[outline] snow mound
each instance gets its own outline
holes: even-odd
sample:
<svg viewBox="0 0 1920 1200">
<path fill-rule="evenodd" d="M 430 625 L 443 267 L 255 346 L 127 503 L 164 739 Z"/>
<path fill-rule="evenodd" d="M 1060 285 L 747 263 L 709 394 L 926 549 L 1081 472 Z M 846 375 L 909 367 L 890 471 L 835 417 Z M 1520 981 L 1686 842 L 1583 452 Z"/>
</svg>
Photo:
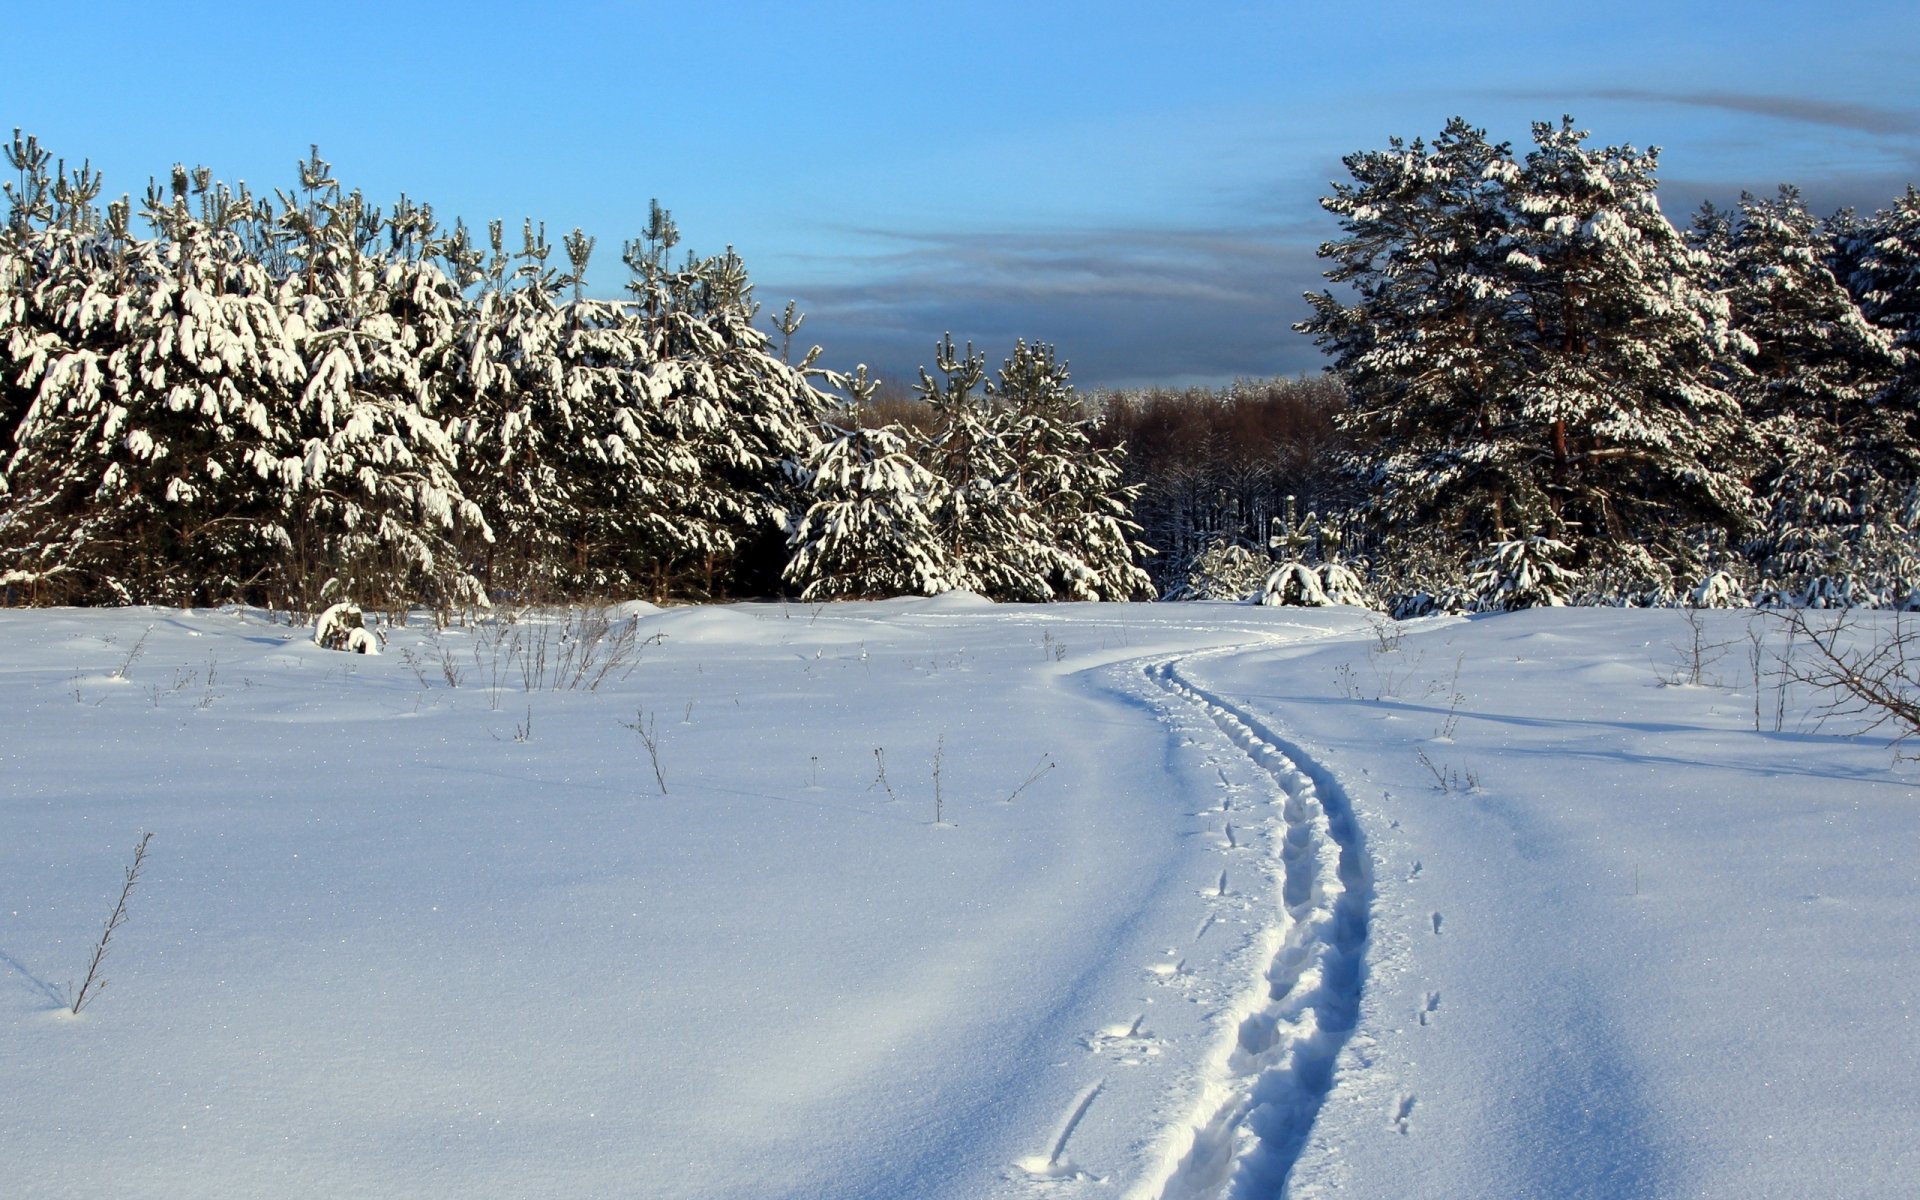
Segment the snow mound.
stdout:
<svg viewBox="0 0 1920 1200">
<path fill-rule="evenodd" d="M 925 598 L 907 602 L 903 607 L 911 611 L 925 612 L 976 611 L 995 607 L 995 602 L 973 591 L 961 589 L 956 589 Z"/>
</svg>

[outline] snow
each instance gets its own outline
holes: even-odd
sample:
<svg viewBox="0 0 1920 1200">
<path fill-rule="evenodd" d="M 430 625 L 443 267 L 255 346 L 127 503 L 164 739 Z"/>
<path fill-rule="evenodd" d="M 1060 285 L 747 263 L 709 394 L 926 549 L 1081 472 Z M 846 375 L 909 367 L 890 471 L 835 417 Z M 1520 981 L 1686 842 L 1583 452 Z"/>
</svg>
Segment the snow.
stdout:
<svg viewBox="0 0 1920 1200">
<path fill-rule="evenodd" d="M 1914 770 L 1882 738 L 1809 725 L 1813 697 L 1751 667 L 1748 629 L 1782 650 L 1764 614 L 1704 611 L 1706 658 L 1694 684 L 1684 613 L 1563 609 L 1385 625 L 1362 611 L 1213 604 L 1009 606 L 952 595 L 893 602 L 615 610 L 609 638 L 631 626 L 631 655 L 590 688 L 556 666 L 596 625 L 532 612 L 505 626 L 389 628 L 384 656 L 334 654 L 262 611 L 0 610 L 0 763 L 0 1127 L 12 1196 L 227 1196 L 1188 1197 L 1307 1196 L 1898 1195 L 1920 1165 L 1909 1131 L 1920 1108 L 1920 870 Z M 155 837 L 105 968 L 112 985 L 75 1018 L 60 997 L 89 955 L 141 830 Z M 652 731 L 664 794 L 636 726 Z"/>
</svg>

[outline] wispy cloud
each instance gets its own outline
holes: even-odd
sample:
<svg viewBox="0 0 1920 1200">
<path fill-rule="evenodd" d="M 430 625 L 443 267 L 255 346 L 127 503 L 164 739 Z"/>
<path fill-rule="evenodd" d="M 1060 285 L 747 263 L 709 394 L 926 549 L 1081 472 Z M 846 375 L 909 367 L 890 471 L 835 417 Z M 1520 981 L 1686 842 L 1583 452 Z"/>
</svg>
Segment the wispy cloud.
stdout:
<svg viewBox="0 0 1920 1200">
<path fill-rule="evenodd" d="M 1587 99 L 1684 106 L 1738 113 L 1875 135 L 1902 136 L 1920 132 L 1920 110 L 1830 101 L 1783 93 L 1614 87 L 1552 92 L 1505 91 L 1498 94 L 1518 98 L 1561 101 Z"/>
<path fill-rule="evenodd" d="M 1072 363 L 1081 386 L 1223 379 L 1317 369 L 1322 360 L 1312 344 L 1289 328 L 1307 312 L 1301 294 L 1320 285 L 1313 233 L 1269 228 L 1211 231 L 1135 228 L 1038 233 L 930 233 L 874 229 L 857 231 L 870 250 L 851 280 L 843 264 L 832 280 L 792 277 L 768 282 L 772 292 L 795 295 L 810 313 L 807 335 L 821 342 L 834 362 L 866 361 L 893 379 L 910 380 L 944 331 L 973 340 L 996 363 L 1018 337 L 1054 343 Z"/>
</svg>

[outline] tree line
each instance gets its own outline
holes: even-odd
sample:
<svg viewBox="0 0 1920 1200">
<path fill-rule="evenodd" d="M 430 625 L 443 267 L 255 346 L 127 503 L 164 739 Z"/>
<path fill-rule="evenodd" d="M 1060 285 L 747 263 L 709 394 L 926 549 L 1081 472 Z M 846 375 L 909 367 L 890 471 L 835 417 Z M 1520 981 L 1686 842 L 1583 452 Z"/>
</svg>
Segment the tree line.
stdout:
<svg viewBox="0 0 1920 1200">
<path fill-rule="evenodd" d="M 1594 144 L 1570 119 L 1537 125 L 1524 154 L 1456 118 L 1437 137 L 1354 154 L 1324 205 L 1341 227 L 1320 249 L 1330 283 L 1299 328 L 1331 356 L 1325 375 L 1182 390 L 1076 391 L 1051 346 L 1021 341 L 1000 366 L 946 337 L 908 390 L 786 354 L 802 320 L 792 305 L 764 322 L 740 257 L 682 254 L 670 213 L 653 204 L 645 230 L 622 248 L 625 299 L 585 295 L 593 239 L 491 223 L 479 237 L 403 196 L 385 211 L 341 185 L 316 152 L 299 165 L 294 186 L 264 198 L 181 167 L 135 202 L 100 203 L 101 179 L 14 133 L 0 268 L 0 581 L 6 603 L 257 602 L 310 610 L 335 600 L 456 607 L 497 599 L 871 597 L 967 588 L 1004 600 L 1341 596 L 1404 611 L 1569 601 L 1646 604 L 1693 600 L 1910 607 L 1920 584 L 1920 196 L 1911 187 L 1885 211 L 1814 218 L 1792 187 L 1672 224 L 1657 201 L 1657 152 Z"/>
<path fill-rule="evenodd" d="M 513 237 L 496 221 L 479 237 L 404 196 L 384 210 L 341 184 L 316 151 L 299 165 L 294 187 L 263 197 L 180 166 L 142 198 L 99 203 L 102 178 L 86 164 L 72 170 L 18 130 L 6 148 L 8 217 L 0 245 L 0 585 L 7 603 L 263 603 L 309 611 L 344 598 L 391 608 L 642 595 L 664 600 L 795 594 L 861 596 L 968 586 L 1002 599 L 1130 598 L 1146 591 L 1113 450 L 1095 444 L 1050 348 L 1022 343 L 991 382 L 982 356 L 944 346 L 937 379 L 923 372 L 928 432 L 841 427 L 827 418 L 857 408 L 872 382 L 778 352 L 802 321 L 791 305 L 762 330 L 746 267 L 736 254 L 673 257 L 680 235 L 657 202 L 645 230 L 622 249 L 627 298 L 611 302 L 583 294 L 595 242 L 576 229 L 555 248 L 531 220 Z M 924 546 L 900 541 L 916 520 L 928 531 Z M 898 501 L 883 531 L 871 520 Z"/>
<path fill-rule="evenodd" d="M 1793 187 L 1722 210 L 1707 205 L 1684 230 L 1663 216 L 1656 194 L 1657 151 L 1595 144 L 1569 120 L 1538 124 L 1524 156 L 1457 118 L 1435 138 L 1347 156 L 1348 181 L 1323 201 L 1343 231 L 1319 250 L 1340 290 L 1309 295 L 1314 314 L 1298 327 L 1326 350 L 1347 390 L 1342 463 L 1360 487 L 1365 566 L 1381 594 L 1401 609 L 1462 605 L 1490 582 L 1509 604 L 1522 576 L 1533 599 L 1657 604 L 1691 596 L 1822 605 L 1912 606 L 1920 580 L 1920 427 L 1920 194 L 1911 188 L 1887 210 L 1814 219 Z"/>
</svg>

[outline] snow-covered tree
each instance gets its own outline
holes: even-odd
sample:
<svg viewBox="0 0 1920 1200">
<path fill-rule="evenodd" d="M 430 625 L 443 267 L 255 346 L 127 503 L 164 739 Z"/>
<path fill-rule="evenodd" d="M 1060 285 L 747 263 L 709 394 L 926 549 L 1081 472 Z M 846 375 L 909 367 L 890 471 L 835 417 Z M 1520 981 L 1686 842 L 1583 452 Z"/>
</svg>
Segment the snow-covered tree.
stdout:
<svg viewBox="0 0 1920 1200">
<path fill-rule="evenodd" d="M 287 549 L 280 571 L 280 593 L 304 608 L 344 597 L 396 607 L 416 598 L 444 606 L 484 602 L 484 592 L 463 555 L 461 544 L 490 537 L 484 517 L 460 487 L 447 421 L 455 415 L 450 384 L 461 339 L 462 296 L 431 256 L 431 215 L 416 209 L 385 217 L 357 192 L 345 192 L 316 152 L 300 166 L 300 195 L 282 195 L 284 244 L 293 271 L 282 285 L 285 319 L 308 365 L 289 417 L 293 449 L 276 464 Z"/>
<path fill-rule="evenodd" d="M 727 585 L 772 591 L 785 564 L 789 512 L 803 505 L 796 489 L 802 464 L 816 446 L 818 425 L 832 399 L 815 385 L 814 354 L 790 364 L 774 353 L 769 336 L 753 324 L 757 311 L 745 266 L 732 250 L 670 268 L 668 256 L 679 238 L 669 214 L 655 203 L 646 235 L 628 245 L 625 257 L 632 272 L 630 316 L 652 362 L 646 373 L 641 425 L 692 469 L 656 494 L 645 537 L 630 553 L 636 570 L 651 578 L 655 594 L 714 595 Z"/>
<path fill-rule="evenodd" d="M 1038 537 L 1032 567 L 1044 581 L 1050 600 L 1127 600 L 1151 594 L 1151 581 L 1136 559 L 1149 551 L 1137 541 L 1140 529 L 1129 517 L 1128 504 L 1136 490 L 1122 485 L 1121 453 L 1096 446 L 1091 436 L 1092 422 L 1082 416 L 1071 388 L 1067 366 L 1056 359 L 1053 346 L 1021 340 L 998 374 L 996 391 L 1003 414 L 1002 433 L 1014 474 L 1007 483 L 1033 518 Z"/>
<path fill-rule="evenodd" d="M 1721 370 L 1743 347 L 1730 328 L 1725 300 L 1702 285 L 1698 275 L 1709 266 L 1662 215 L 1655 192 L 1657 151 L 1642 153 L 1627 145 L 1593 149 L 1570 121 L 1534 126 L 1535 149 L 1522 162 L 1495 165 L 1516 216 L 1508 260 L 1515 273 L 1517 312 L 1530 333 L 1528 370 L 1518 393 L 1520 418 L 1535 431 L 1542 470 L 1534 477 L 1546 506 L 1536 512 L 1538 528 L 1573 541 L 1576 560 L 1600 564 L 1620 541 L 1638 544 L 1662 561 L 1677 561 L 1690 553 L 1689 529 L 1706 526 L 1740 531 L 1748 524 L 1748 495 L 1742 475 L 1744 432 L 1737 400 L 1721 386 Z"/>
<path fill-rule="evenodd" d="M 1762 515 L 1761 531 L 1752 549 L 1764 575 L 1804 591 L 1870 568 L 1860 556 L 1874 526 L 1886 522 L 1905 482 L 1887 477 L 1885 467 L 1909 454 L 1907 421 L 1885 397 L 1903 358 L 1890 332 L 1871 324 L 1828 265 L 1828 241 L 1794 189 L 1783 186 L 1774 201 L 1742 195 L 1738 223 L 1727 237 L 1725 278 L 1736 329 L 1752 343 L 1751 374 L 1735 382 L 1762 454 L 1752 480 Z"/>
<path fill-rule="evenodd" d="M 1004 601 L 1042 601 L 1052 598 L 1046 579 L 1040 529 L 1022 494 L 1012 485 L 1019 467 L 1010 452 L 1005 414 L 992 403 L 992 388 L 985 378 L 986 359 L 969 344 L 962 353 L 948 334 L 935 348 L 935 375 L 922 367 L 917 392 L 934 412 L 939 429 L 926 445 L 926 464 L 945 484 L 932 518 L 939 529 L 956 585 Z"/>
<path fill-rule="evenodd" d="M 459 448 L 459 478 L 465 493 L 481 510 L 494 537 L 466 549 L 489 591 L 523 598 L 560 592 L 558 575 L 569 558 L 564 531 L 569 516 L 582 503 L 576 460 L 596 447 L 581 401 L 593 398 L 592 390 L 571 386 L 565 364 L 570 321 L 559 299 L 565 285 L 545 263 L 551 248 L 529 221 L 523 228 L 521 250 L 508 255 L 500 221 L 489 224 L 490 255 L 466 257 L 464 239 L 449 258 L 452 263 L 473 263 L 467 277 L 481 289 L 462 315 L 456 364 L 459 414 L 452 431 Z"/>
<path fill-rule="evenodd" d="M 1869 319 L 1893 333 L 1898 344 L 1907 351 L 1920 353 L 1920 189 L 1911 184 L 1892 206 L 1857 224 L 1849 255 L 1857 267 L 1850 283 Z"/>
<path fill-rule="evenodd" d="M 1347 160 L 1356 181 L 1322 202 L 1341 218 L 1346 236 L 1321 248 L 1332 279 L 1352 286 L 1356 300 L 1314 296 L 1315 317 L 1299 326 L 1332 352 L 1354 395 L 1346 426 L 1357 438 L 1356 456 L 1376 494 L 1372 510 L 1391 529 L 1452 538 L 1459 546 L 1540 534 L 1567 541 L 1578 561 L 1601 564 L 1621 545 L 1643 543 L 1661 561 L 1685 556 L 1693 525 L 1744 527 L 1747 520 L 1740 413 L 1718 374 L 1740 349 L 1722 300 L 1696 278 L 1707 263 L 1661 215 L 1655 194 L 1655 155 L 1626 147 L 1592 148 L 1570 122 L 1534 126 L 1535 148 L 1521 161 L 1458 120 L 1429 148 L 1417 143 Z"/>
<path fill-rule="evenodd" d="M 1337 184 L 1321 205 L 1340 218 L 1343 236 L 1320 246 L 1329 280 L 1352 289 L 1350 300 L 1327 292 L 1307 295 L 1315 315 L 1298 326 L 1329 352 L 1349 392 L 1349 409 L 1340 422 L 1358 443 L 1356 460 L 1374 517 L 1389 529 L 1438 528 L 1469 544 L 1504 532 L 1525 515 L 1534 491 L 1530 465 L 1537 453 L 1537 433 L 1522 426 L 1513 396 L 1528 365 L 1507 256 L 1508 227 L 1516 220 L 1494 167 L 1511 162 L 1506 144 L 1489 144 L 1484 133 L 1456 117 L 1433 142 L 1391 140 L 1387 150 L 1353 154 L 1343 160 L 1354 182 Z"/>
<path fill-rule="evenodd" d="M 1550 538 L 1535 536 L 1490 544 L 1485 557 L 1474 564 L 1469 586 L 1480 611 L 1509 611 L 1532 607 L 1559 607 L 1567 604 L 1578 573 L 1564 566 L 1572 551 L 1565 543 Z"/>
<path fill-rule="evenodd" d="M 939 430 L 926 444 L 924 462 L 947 486 L 932 517 L 943 538 L 955 583 L 1002 601 L 1123 600 L 1151 594 L 1151 581 L 1135 560 L 1145 552 L 1125 507 L 1133 492 L 1122 483 L 1119 455 L 1093 444 L 1090 422 L 1079 413 L 1064 364 L 1057 361 L 1052 346 L 1020 342 L 992 382 L 985 377 L 985 358 L 970 345 L 960 352 L 949 334 L 935 347 L 937 376 L 922 368 L 918 391 L 935 415 Z"/>
<path fill-rule="evenodd" d="M 275 303 L 273 283 L 239 242 L 217 193 L 195 215 L 189 196 L 210 197 L 207 174 L 174 169 L 171 194 L 150 190 L 145 213 L 161 237 L 136 240 L 127 227 L 128 204 L 112 204 L 100 228 L 66 213 L 31 238 L 40 278 L 26 306 L 33 314 L 10 340 L 11 382 L 33 395 L 18 423 L 9 470 L 14 502 L 0 519 L 0 558 L 8 575 L 44 601 L 187 603 L 243 593 L 263 583 L 280 548 L 269 485 L 283 436 L 278 423 L 305 372 L 298 348 Z"/>
<path fill-rule="evenodd" d="M 1180 584 L 1162 597 L 1166 600 L 1245 600 L 1260 591 L 1273 566 L 1267 554 L 1225 535 L 1220 535 L 1191 561 Z"/>
<path fill-rule="evenodd" d="M 945 482 L 919 462 L 914 453 L 914 435 L 896 424 L 874 429 L 826 426 L 827 435 L 808 460 L 804 474 L 806 493 L 812 501 L 791 532 L 792 555 L 784 575 L 806 601 L 936 594 L 957 586 L 945 544 L 931 516 L 941 508 Z"/>
<path fill-rule="evenodd" d="M 1334 603 L 1325 591 L 1318 572 L 1310 565 L 1297 561 L 1286 561 L 1273 568 L 1261 585 L 1257 597 L 1257 603 L 1267 606 L 1325 607 Z"/>
</svg>

